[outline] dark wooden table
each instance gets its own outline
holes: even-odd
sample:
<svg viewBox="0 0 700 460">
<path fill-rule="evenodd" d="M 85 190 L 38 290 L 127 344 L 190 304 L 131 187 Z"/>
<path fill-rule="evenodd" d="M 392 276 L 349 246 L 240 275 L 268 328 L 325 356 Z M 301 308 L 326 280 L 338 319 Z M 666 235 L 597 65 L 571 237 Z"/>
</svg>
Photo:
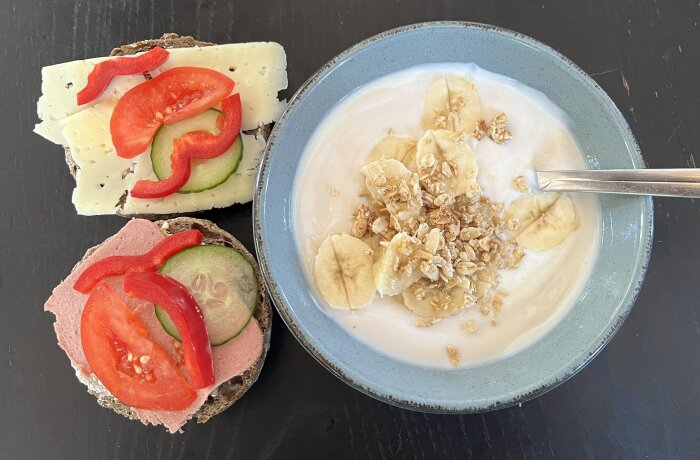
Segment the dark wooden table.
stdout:
<svg viewBox="0 0 700 460">
<path fill-rule="evenodd" d="M 0 458 L 83 459 L 112 458 L 506 458 L 535 457 L 584 458 L 698 458 L 700 454 L 700 229 L 700 200 L 655 199 L 655 244 L 646 281 L 633 312 L 613 341 L 591 364 L 563 386 L 519 407 L 478 415 L 442 416 L 405 411 L 376 401 L 349 388 L 316 363 L 293 338 L 278 317 L 274 320 L 272 348 L 258 384 L 233 408 L 205 425 L 189 425 L 183 435 L 169 435 L 160 427 L 145 427 L 100 408 L 75 378 L 64 353 L 57 346 L 52 327 L 53 316 L 43 311 L 43 302 L 87 248 L 117 231 L 126 222 L 120 217 L 77 217 L 69 199 L 74 184 L 66 169 L 60 149 L 30 132 L 36 120 L 35 104 L 40 92 L 40 70 L 43 65 L 107 54 L 114 46 L 172 31 L 219 43 L 262 40 L 278 41 L 287 48 L 290 96 L 322 63 L 361 39 L 399 25 L 442 19 L 479 21 L 517 30 L 553 46 L 589 72 L 622 110 L 638 139 L 649 167 L 694 167 L 700 160 L 700 5 L 696 0 L 600 1 L 480 1 L 272 0 L 171 2 L 112 0 L 2 0 L 0 7 L 0 143 L 0 264 L 0 367 Z M 252 249 L 251 205 L 208 213 L 204 216 L 235 234 Z"/>
</svg>

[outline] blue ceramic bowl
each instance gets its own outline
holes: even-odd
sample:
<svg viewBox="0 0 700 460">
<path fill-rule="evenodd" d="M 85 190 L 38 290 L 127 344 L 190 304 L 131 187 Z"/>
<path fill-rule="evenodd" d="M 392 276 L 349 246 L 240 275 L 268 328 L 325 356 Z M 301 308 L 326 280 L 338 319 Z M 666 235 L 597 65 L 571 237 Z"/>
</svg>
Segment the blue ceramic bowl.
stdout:
<svg viewBox="0 0 700 460">
<path fill-rule="evenodd" d="M 588 363 L 614 335 L 632 308 L 644 277 L 652 241 L 652 203 L 650 198 L 601 196 L 602 220 L 601 249 L 590 278 L 576 303 L 561 321 L 542 338 L 516 355 L 474 367 L 451 370 L 421 367 L 389 358 L 350 336 L 327 315 L 305 277 L 292 229 L 292 193 L 295 173 L 308 139 L 322 119 L 340 100 L 359 87 L 383 75 L 423 63 L 474 62 L 482 68 L 514 78 L 546 94 L 572 118 L 572 130 L 591 169 L 645 167 L 639 148 L 623 117 L 603 90 L 577 66 L 549 47 L 521 34 L 487 25 L 456 22 L 439 22 L 414 25 L 392 30 L 363 41 L 334 58 L 309 79 L 294 96 L 271 135 L 260 173 L 254 201 L 254 227 L 256 248 L 272 299 L 287 326 L 308 352 L 343 381 L 366 394 L 398 406 L 433 412 L 477 412 L 507 406 L 535 397 L 565 381 Z"/>
</svg>

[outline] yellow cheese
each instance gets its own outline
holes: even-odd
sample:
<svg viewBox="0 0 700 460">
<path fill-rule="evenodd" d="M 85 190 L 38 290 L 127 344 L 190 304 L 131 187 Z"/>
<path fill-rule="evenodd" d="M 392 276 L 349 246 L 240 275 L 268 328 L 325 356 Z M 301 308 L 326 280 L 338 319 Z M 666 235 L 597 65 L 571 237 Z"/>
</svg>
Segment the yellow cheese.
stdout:
<svg viewBox="0 0 700 460">
<path fill-rule="evenodd" d="M 132 159 L 125 159 L 117 156 L 109 134 L 109 121 L 117 98 L 110 98 L 91 108 L 68 117 L 60 123 L 63 128 L 62 133 L 70 148 L 75 162 L 79 168 L 76 178 L 76 187 L 73 193 L 73 202 L 80 215 L 121 214 L 171 214 L 226 207 L 236 203 L 251 202 L 258 168 L 265 145 L 264 139 L 245 134 L 241 135 L 244 146 L 242 159 L 236 172 L 224 183 L 212 189 L 197 193 L 177 194 L 158 199 L 143 199 L 128 197 L 122 207 L 118 205 L 123 195 L 140 179 L 157 180 L 150 161 L 150 150 Z"/>
<path fill-rule="evenodd" d="M 43 121 L 35 126 L 35 132 L 55 143 L 65 145 L 65 140 L 62 136 L 60 122 L 68 116 L 90 108 L 109 98 L 118 97 L 144 80 L 143 75 L 122 76 L 116 77 L 102 95 L 90 104 L 78 107 L 76 101 L 77 94 L 86 84 L 88 75 L 95 64 L 108 58 L 96 58 L 48 66 L 42 69 L 42 95 L 37 104 L 38 117 Z"/>
<path fill-rule="evenodd" d="M 96 63 L 107 58 L 96 58 L 48 66 L 42 69 L 42 95 L 37 104 L 38 115 L 43 120 L 35 128 L 35 132 L 55 143 L 69 147 L 78 166 L 73 202 L 79 214 L 87 215 L 108 214 L 156 214 L 189 212 L 251 201 L 258 167 L 265 142 L 252 136 L 243 135 L 244 153 L 238 171 L 225 182 L 211 190 L 189 194 L 177 194 L 161 199 L 147 200 L 128 197 L 121 208 L 116 207 L 125 193 L 140 179 L 156 179 L 151 167 L 149 151 L 132 159 L 124 159 L 117 156 L 109 133 L 109 123 L 112 112 L 120 96 L 145 80 L 142 75 L 116 77 L 102 95 L 90 104 L 78 107 L 76 103 L 76 93 L 86 85 L 87 76 Z M 236 84 L 234 91 L 241 94 L 243 114 L 242 130 L 250 130 L 277 120 L 284 108 L 285 103 L 277 99 L 278 92 L 287 86 L 285 50 L 278 44 L 266 42 L 172 49 L 166 64 L 149 73 L 154 76 L 173 67 L 186 66 L 206 67 L 220 72 L 232 78 Z"/>
<path fill-rule="evenodd" d="M 244 146 L 243 155 L 237 171 L 222 184 L 212 189 L 196 193 L 175 194 L 159 199 L 143 199 L 128 197 L 120 214 L 132 215 L 137 214 L 169 214 L 227 207 L 236 203 L 245 203 L 252 200 L 257 172 L 265 145 L 264 139 L 244 134 L 242 138 Z M 139 162 L 134 173 L 135 178 L 157 180 L 148 162 Z"/>
<path fill-rule="evenodd" d="M 119 158 L 112 143 L 109 131 L 109 121 L 116 99 L 109 99 L 88 110 L 85 110 L 71 116 L 60 122 L 63 128 L 62 135 L 70 148 L 73 158 L 79 169 L 76 175 L 76 187 L 73 193 L 73 202 L 79 215 L 114 214 L 119 200 L 123 193 L 133 186 L 133 176 L 128 174 L 129 169 L 145 155 L 132 159 Z"/>
</svg>

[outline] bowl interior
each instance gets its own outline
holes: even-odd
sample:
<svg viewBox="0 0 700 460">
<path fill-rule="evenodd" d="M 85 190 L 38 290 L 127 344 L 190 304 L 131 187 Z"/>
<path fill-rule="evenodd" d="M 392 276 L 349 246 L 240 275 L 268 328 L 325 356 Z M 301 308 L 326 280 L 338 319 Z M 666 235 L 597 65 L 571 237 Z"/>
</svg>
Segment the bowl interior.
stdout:
<svg viewBox="0 0 700 460">
<path fill-rule="evenodd" d="M 444 22 L 423 24 L 393 30 L 362 42 L 328 63 L 298 91 L 273 131 L 259 178 L 254 204 L 256 246 L 274 303 L 293 334 L 314 357 L 347 383 L 372 396 L 401 406 L 436 412 L 464 412 L 484 410 L 517 403 L 547 390 L 571 376 L 591 359 L 614 334 L 633 306 L 648 262 L 652 231 L 652 211 L 650 198 L 602 196 L 600 200 L 602 213 L 601 248 L 591 277 L 573 308 L 547 335 L 524 350 L 505 359 L 473 367 L 453 370 L 426 368 L 391 359 L 351 337 L 321 310 L 306 280 L 293 235 L 292 190 L 297 166 L 310 136 L 328 111 L 355 89 L 390 72 L 425 63 L 454 62 L 473 62 L 489 71 L 504 74 L 543 92 L 571 117 L 573 133 L 590 168 L 640 168 L 644 165 L 637 144 L 622 116 L 602 90 L 577 67 L 550 48 L 530 38 L 498 28 L 476 24 Z"/>
</svg>

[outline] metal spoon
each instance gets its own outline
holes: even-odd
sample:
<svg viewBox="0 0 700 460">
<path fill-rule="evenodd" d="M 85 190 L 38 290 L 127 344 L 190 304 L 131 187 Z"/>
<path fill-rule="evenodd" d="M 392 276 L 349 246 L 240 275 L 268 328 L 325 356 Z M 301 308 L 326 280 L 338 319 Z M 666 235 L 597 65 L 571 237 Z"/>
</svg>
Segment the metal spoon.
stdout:
<svg viewBox="0 0 700 460">
<path fill-rule="evenodd" d="M 687 168 L 683 169 L 649 169 L 627 170 L 587 170 L 565 171 L 536 171 L 538 187 L 543 191 L 585 192 L 636 195 L 647 195 L 671 197 L 700 198 L 700 168 Z"/>
</svg>

